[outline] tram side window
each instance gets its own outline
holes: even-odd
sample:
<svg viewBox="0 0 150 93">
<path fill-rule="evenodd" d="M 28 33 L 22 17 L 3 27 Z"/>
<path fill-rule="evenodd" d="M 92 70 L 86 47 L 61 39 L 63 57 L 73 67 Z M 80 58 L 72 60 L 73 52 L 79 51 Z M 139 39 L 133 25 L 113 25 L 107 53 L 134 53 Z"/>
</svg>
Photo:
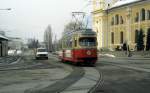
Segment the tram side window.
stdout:
<svg viewBox="0 0 150 93">
<path fill-rule="evenodd" d="M 70 41 L 68 45 L 68 48 L 72 48 L 72 41 Z"/>
<path fill-rule="evenodd" d="M 75 47 L 77 47 L 77 40 L 75 40 Z"/>
</svg>

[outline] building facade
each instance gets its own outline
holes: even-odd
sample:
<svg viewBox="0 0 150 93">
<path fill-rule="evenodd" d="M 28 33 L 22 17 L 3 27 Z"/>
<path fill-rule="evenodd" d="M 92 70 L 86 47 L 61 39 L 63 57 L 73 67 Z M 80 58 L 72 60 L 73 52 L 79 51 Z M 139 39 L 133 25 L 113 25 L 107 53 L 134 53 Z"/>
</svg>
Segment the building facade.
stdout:
<svg viewBox="0 0 150 93">
<path fill-rule="evenodd" d="M 9 39 L 4 35 L 6 34 L 1 34 L 1 30 L 0 32 L 0 57 L 7 56 L 8 54 L 8 41 Z"/>
<path fill-rule="evenodd" d="M 24 46 L 23 44 L 23 40 L 21 38 L 13 37 L 9 37 L 8 46 L 9 49 L 14 50 L 22 50 Z"/>
<path fill-rule="evenodd" d="M 96 30 L 98 37 L 97 35 L 98 41 L 98 49 L 103 48 L 110 48 L 114 49 L 118 47 L 122 47 L 124 42 L 128 44 L 130 49 L 136 49 L 137 41 L 137 35 L 139 31 L 143 31 L 145 37 L 144 38 L 144 44 L 146 47 L 146 42 L 147 32 L 150 31 L 150 0 L 114 0 L 109 4 L 105 2 L 105 0 L 94 0 L 93 3 L 93 28 L 95 32 Z M 95 3 L 98 1 L 98 5 Z"/>
</svg>

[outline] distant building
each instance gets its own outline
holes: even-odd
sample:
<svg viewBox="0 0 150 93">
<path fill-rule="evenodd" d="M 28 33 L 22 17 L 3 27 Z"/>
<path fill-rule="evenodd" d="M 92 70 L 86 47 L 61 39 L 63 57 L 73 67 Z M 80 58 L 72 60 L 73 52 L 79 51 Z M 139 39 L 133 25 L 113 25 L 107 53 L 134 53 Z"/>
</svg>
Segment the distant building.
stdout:
<svg viewBox="0 0 150 93">
<path fill-rule="evenodd" d="M 138 31 L 143 31 L 144 35 L 145 35 L 144 40 L 144 46 L 146 43 L 147 32 L 150 31 L 150 0 L 112 0 L 112 3 L 111 1 L 109 5 L 105 0 L 93 0 L 93 30 L 97 32 L 98 48 L 98 49 L 105 48 L 112 48 L 114 49 L 118 47 L 122 47 L 123 43 L 127 42 L 129 46 L 130 49 L 135 49 L 137 44 L 137 34 L 140 32 Z"/>
<path fill-rule="evenodd" d="M 46 29 L 44 33 L 44 39 L 45 45 L 48 51 L 51 52 L 52 50 L 52 45 L 53 47 L 52 42 L 52 30 L 50 24 Z"/>
<path fill-rule="evenodd" d="M 9 39 L 5 36 L 5 32 L 4 31 L 0 31 L 0 57 L 5 56 L 9 55 L 8 54 L 8 41 Z"/>
<path fill-rule="evenodd" d="M 20 38 L 13 37 L 9 37 L 8 48 L 10 49 L 12 49 L 17 50 L 15 49 L 20 50 L 24 47 L 23 44 L 23 40 Z"/>
</svg>

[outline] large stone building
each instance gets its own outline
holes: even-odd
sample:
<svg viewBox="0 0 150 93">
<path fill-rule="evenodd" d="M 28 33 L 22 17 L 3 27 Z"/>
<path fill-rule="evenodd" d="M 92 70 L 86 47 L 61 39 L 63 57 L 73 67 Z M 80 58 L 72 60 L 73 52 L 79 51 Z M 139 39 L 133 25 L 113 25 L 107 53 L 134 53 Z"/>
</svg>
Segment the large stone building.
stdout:
<svg viewBox="0 0 150 93">
<path fill-rule="evenodd" d="M 138 31 L 143 31 L 145 36 L 144 39 L 144 44 L 146 44 L 146 42 L 147 32 L 150 31 L 150 0 L 110 0 L 113 2 L 107 3 L 106 0 L 93 0 L 93 30 L 97 32 L 98 42 L 98 49 L 103 48 L 112 48 L 121 47 L 125 42 L 129 44 L 129 48 L 131 49 L 135 49 L 136 47 L 137 41 L 137 37 Z"/>
</svg>

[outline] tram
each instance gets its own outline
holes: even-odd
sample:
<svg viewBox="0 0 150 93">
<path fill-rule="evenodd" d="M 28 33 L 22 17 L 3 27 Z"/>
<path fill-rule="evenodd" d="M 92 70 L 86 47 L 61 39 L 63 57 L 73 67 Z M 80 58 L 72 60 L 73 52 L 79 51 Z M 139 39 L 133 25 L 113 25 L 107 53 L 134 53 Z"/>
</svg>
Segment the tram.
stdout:
<svg viewBox="0 0 150 93">
<path fill-rule="evenodd" d="M 96 33 L 90 29 L 82 29 L 81 31 L 81 29 L 77 31 L 73 31 L 64 35 L 62 38 L 61 42 L 62 48 L 60 52 L 59 53 L 59 58 L 60 58 L 62 62 L 68 61 L 73 63 L 76 64 L 82 63 L 85 64 L 89 64 L 94 65 L 96 63 L 97 59 L 97 42 Z"/>
</svg>

